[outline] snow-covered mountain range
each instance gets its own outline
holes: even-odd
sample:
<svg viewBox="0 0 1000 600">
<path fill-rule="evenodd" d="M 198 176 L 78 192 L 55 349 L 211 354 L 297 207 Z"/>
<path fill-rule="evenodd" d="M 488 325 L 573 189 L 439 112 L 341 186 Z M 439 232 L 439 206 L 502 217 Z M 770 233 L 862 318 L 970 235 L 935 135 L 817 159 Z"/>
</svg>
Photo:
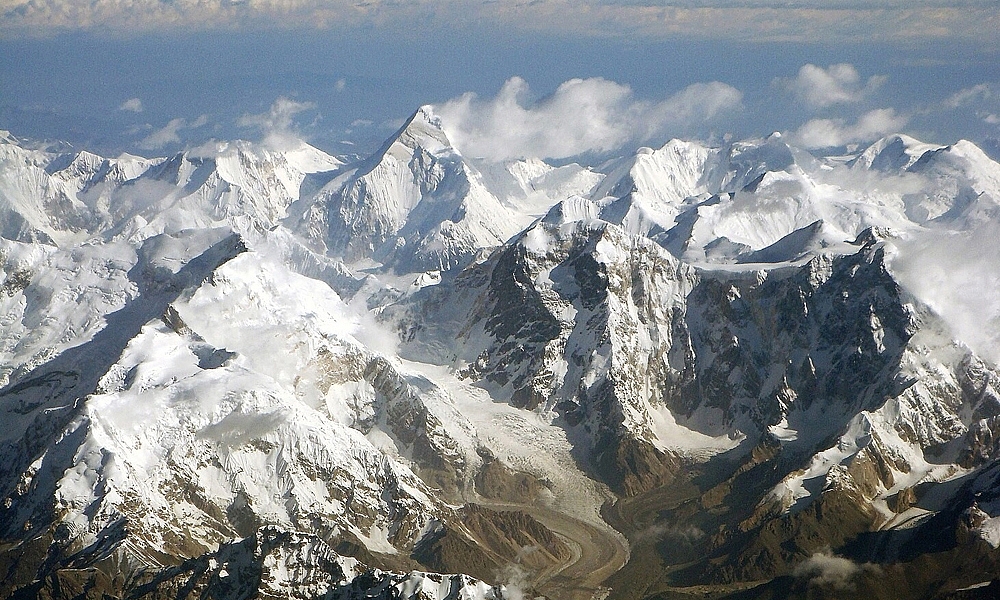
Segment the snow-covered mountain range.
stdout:
<svg viewBox="0 0 1000 600">
<path fill-rule="evenodd" d="M 817 157 L 778 136 L 714 145 L 676 139 L 598 164 L 549 164 L 535 157 L 498 164 L 465 157 L 432 107 L 422 107 L 378 152 L 358 162 L 332 157 L 307 144 L 281 152 L 246 142 L 214 143 L 162 159 L 43 151 L 0 135 L 0 560 L 2 597 L 528 598 L 819 597 L 973 597 L 990 589 L 1000 563 L 1000 351 L 999 253 L 1000 167 L 970 141 L 941 147 L 896 134 L 851 154 Z"/>
</svg>

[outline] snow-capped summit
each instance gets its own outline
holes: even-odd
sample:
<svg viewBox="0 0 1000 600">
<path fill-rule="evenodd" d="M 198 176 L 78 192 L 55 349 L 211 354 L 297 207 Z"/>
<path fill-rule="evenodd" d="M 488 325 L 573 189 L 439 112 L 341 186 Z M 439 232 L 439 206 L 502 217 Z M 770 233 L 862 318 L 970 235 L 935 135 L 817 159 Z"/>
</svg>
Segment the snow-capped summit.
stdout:
<svg viewBox="0 0 1000 600">
<path fill-rule="evenodd" d="M 699 143 L 674 139 L 669 141 L 659 149 L 641 148 L 634 154 L 618 161 L 608 169 L 608 175 L 594 191 L 593 198 L 598 199 L 605 197 L 621 198 L 629 194 L 649 196 L 651 202 L 669 205 L 678 203 L 691 196 L 708 191 L 705 181 L 705 168 L 713 152 Z"/>
<path fill-rule="evenodd" d="M 553 166 L 538 158 L 530 158 L 501 162 L 481 162 L 474 164 L 481 172 L 483 184 L 507 206 L 516 213 L 535 218 L 540 217 L 561 200 L 572 197 L 590 197 L 596 187 L 605 177 L 591 168 L 572 163 L 559 166 Z"/>
<path fill-rule="evenodd" d="M 896 220 L 878 206 L 866 211 L 834 209 L 831 205 L 854 201 L 856 194 L 827 184 L 826 171 L 835 168 L 792 146 L 777 134 L 764 139 L 735 142 L 714 149 L 694 142 L 673 140 L 658 150 L 641 149 L 637 154 L 610 165 L 604 180 L 590 197 L 601 206 L 600 218 L 622 225 L 630 233 L 649 237 L 679 257 L 696 262 L 725 262 L 748 259 L 745 254 L 762 249 L 797 230 L 822 219 L 829 243 L 853 238 L 864 228 L 872 225 L 887 226 Z"/>
<path fill-rule="evenodd" d="M 453 145 L 445 132 L 440 118 L 435 114 L 431 105 L 426 105 L 419 108 L 410 118 L 397 133 L 394 140 L 390 139 L 383 153 L 388 152 L 403 152 L 396 157 L 402 158 L 406 156 L 406 151 L 401 148 L 408 148 L 412 151 L 419 147 L 431 153 L 437 153 L 446 149 L 454 151 Z"/>
<path fill-rule="evenodd" d="M 906 217 L 919 225 L 946 221 L 955 229 L 970 229 L 987 222 L 1000 214 L 1000 166 L 974 144 L 964 139 L 947 146 L 926 144 L 901 134 L 883 138 L 865 150 L 850 164 L 855 168 L 880 171 L 910 177 L 911 182 L 902 198 Z"/>
<path fill-rule="evenodd" d="M 297 222 L 292 225 L 331 254 L 352 261 L 371 259 L 402 272 L 450 269 L 468 262 L 480 249 L 498 246 L 530 220 L 511 212 L 484 186 L 478 171 L 467 163 L 453 146 L 431 108 L 426 106 L 415 112 L 403 127 L 376 153 L 335 178 L 318 192 Z"/>
<path fill-rule="evenodd" d="M 67 246 L 92 238 L 132 238 L 138 241 L 161 233 L 201 227 L 230 226 L 248 235 L 272 227 L 285 216 L 287 207 L 299 196 L 299 186 L 307 174 L 339 167 L 340 161 L 305 143 L 286 153 L 272 151 L 247 142 L 212 143 L 165 158 L 149 159 L 127 155 L 111 160 L 86 152 L 56 154 L 24 149 L 10 143 L 0 144 L 3 161 L 0 171 L 0 210 L 6 213 L 4 228 L 9 239 L 36 239 Z"/>
<path fill-rule="evenodd" d="M 697 143 L 672 140 L 659 149 L 641 148 L 632 156 L 619 160 L 608 169 L 608 174 L 590 196 L 606 207 L 602 211 L 602 218 L 621 225 L 629 232 L 654 237 L 672 227 L 685 199 L 707 192 L 706 168 L 715 152 Z"/>
<path fill-rule="evenodd" d="M 807 153 L 789 145 L 780 134 L 776 133 L 762 139 L 748 140 L 729 143 L 721 148 L 715 161 L 706 177 L 710 183 L 713 192 L 735 192 L 744 190 L 753 191 L 763 176 L 769 172 L 793 172 L 797 169 L 808 169 L 815 159 Z"/>
<path fill-rule="evenodd" d="M 897 134 L 885 137 L 873 143 L 849 163 L 852 167 L 887 172 L 901 172 L 907 170 L 928 151 L 940 149 L 941 146 L 926 144 L 906 135 Z"/>
</svg>

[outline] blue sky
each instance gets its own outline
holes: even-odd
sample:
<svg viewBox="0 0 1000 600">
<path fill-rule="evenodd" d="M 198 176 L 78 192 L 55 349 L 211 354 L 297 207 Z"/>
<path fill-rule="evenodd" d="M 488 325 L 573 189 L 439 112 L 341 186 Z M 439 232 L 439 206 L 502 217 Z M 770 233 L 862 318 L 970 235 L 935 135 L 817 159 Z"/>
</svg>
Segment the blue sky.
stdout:
<svg viewBox="0 0 1000 600">
<path fill-rule="evenodd" d="M 862 144 L 894 130 L 937 143 L 1000 137 L 1000 11 L 994 1 L 796 0 L 583 1 L 579 0 L 401 2 L 318 0 L 0 0 L 0 126 L 21 137 L 59 139 L 104 153 L 162 154 L 212 139 L 301 137 L 331 152 L 369 151 L 421 104 L 436 104 L 468 151 L 501 159 L 531 153 L 557 158 L 636 145 L 657 145 L 674 136 L 716 139 L 765 135 L 779 130 L 805 146 Z"/>
</svg>

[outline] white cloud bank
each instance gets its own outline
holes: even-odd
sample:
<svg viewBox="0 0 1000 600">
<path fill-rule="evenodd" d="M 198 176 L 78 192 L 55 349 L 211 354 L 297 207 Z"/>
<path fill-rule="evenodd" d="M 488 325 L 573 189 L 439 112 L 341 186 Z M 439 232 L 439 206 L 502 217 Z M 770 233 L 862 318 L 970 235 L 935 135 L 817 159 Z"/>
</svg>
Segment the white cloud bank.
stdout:
<svg viewBox="0 0 1000 600">
<path fill-rule="evenodd" d="M 885 82 L 885 76 L 873 76 L 863 83 L 857 68 L 847 63 L 833 64 L 826 69 L 812 64 L 803 65 L 795 78 L 775 80 L 778 85 L 792 92 L 801 100 L 815 108 L 822 108 L 837 104 L 845 104 L 859 102 Z"/>
<path fill-rule="evenodd" d="M 980 356 L 1000 365 L 1000 247 L 996 242 L 1000 237 L 1000 225 L 987 223 L 971 231 L 954 232 L 926 230 L 894 243 L 901 249 L 891 262 L 892 272 L 902 285 L 941 316 L 952 330 L 954 337 L 963 341 Z"/>
<path fill-rule="evenodd" d="M 841 119 L 814 119 L 807 122 L 792 134 L 791 138 L 794 143 L 809 149 L 837 147 L 853 143 L 870 142 L 889 134 L 898 132 L 910 121 L 907 116 L 898 114 L 893 108 L 871 110 L 861 116 L 855 123 L 850 124 Z"/>
<path fill-rule="evenodd" d="M 354 0 L 0 0 L 0 33 L 45 35 L 58 30 L 98 29 L 133 34 L 140 31 L 242 28 L 265 29 L 306 27 L 316 29 L 368 26 L 391 28 L 400 35 L 419 35 L 430 24 L 444 28 L 490 25 L 493 30 L 509 28 L 536 33 L 666 39 L 679 35 L 757 41 L 867 43 L 892 40 L 960 39 L 997 44 L 1000 20 L 994 0 L 962 0 L 955 2 L 912 0 L 838 0 L 834 1 L 792 0 L 787 2 L 723 0 L 683 0 L 659 3 L 640 0 L 549 0 L 545 2 L 460 0 L 368 0 L 360 3 Z"/>
<path fill-rule="evenodd" d="M 590 152 L 611 151 L 631 142 L 638 143 L 684 134 L 740 107 L 742 95 L 739 90 L 719 82 L 693 84 L 663 101 L 655 102 L 637 99 L 628 86 L 600 78 L 569 80 L 560 85 L 553 94 L 535 103 L 529 102 L 530 90 L 524 79 L 514 77 L 507 81 L 494 99 L 483 99 L 471 92 L 435 107 L 435 111 L 442 119 L 449 137 L 465 155 L 496 161 L 524 157 L 563 158 Z"/>
</svg>

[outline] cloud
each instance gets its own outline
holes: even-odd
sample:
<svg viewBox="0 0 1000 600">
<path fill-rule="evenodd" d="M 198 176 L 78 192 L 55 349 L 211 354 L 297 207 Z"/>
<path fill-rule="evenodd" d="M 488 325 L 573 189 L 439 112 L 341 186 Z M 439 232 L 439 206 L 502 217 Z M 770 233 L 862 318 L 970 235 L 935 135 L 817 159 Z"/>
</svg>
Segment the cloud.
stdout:
<svg viewBox="0 0 1000 600">
<path fill-rule="evenodd" d="M 139 113 L 143 111 L 143 104 L 139 98 L 131 98 L 122 103 L 119 107 L 119 110 L 124 111 Z"/>
<path fill-rule="evenodd" d="M 659 103 L 636 99 L 628 86 L 600 78 L 569 80 L 560 85 L 552 95 L 533 103 L 528 83 L 515 76 L 507 81 L 494 99 L 483 99 L 473 93 L 468 93 L 435 107 L 450 138 L 465 155 L 496 161 L 522 157 L 563 158 L 590 152 L 611 151 L 629 143 L 642 142 L 690 132 L 739 107 L 743 96 L 739 90 L 719 82 L 693 84 Z"/>
<path fill-rule="evenodd" d="M 974 116 L 976 126 L 982 127 L 983 123 L 993 126 L 1000 125 L 1000 90 L 995 83 L 981 83 L 965 88 L 954 93 L 938 104 L 933 105 L 924 110 L 926 114 L 950 114 L 951 118 L 967 119 Z M 977 136 L 982 132 L 976 131 L 972 136 Z"/>
<path fill-rule="evenodd" d="M 793 93 L 801 100 L 815 108 L 823 108 L 833 105 L 859 102 L 886 81 L 884 76 L 872 76 L 863 84 L 859 73 L 853 65 L 847 63 L 833 64 L 826 69 L 812 64 L 803 65 L 794 79 L 786 79 L 780 78 L 775 80 L 776 85 Z"/>
<path fill-rule="evenodd" d="M 194 121 L 189 123 L 185 118 L 176 118 L 171 120 L 163 127 L 154 131 L 138 143 L 139 148 L 146 150 L 158 150 L 172 144 L 177 144 L 181 142 L 180 131 L 187 129 L 193 129 L 201 127 L 208 123 L 208 119 L 206 115 L 202 115 Z"/>
<path fill-rule="evenodd" d="M 824 148 L 844 146 L 848 144 L 873 141 L 888 134 L 899 132 L 909 121 L 908 116 L 897 114 L 893 108 L 873 110 L 865 113 L 853 124 L 848 124 L 842 119 L 814 119 L 807 122 L 791 135 L 792 142 L 807 148 Z"/>
<path fill-rule="evenodd" d="M 656 523 L 629 536 L 632 547 L 644 542 L 653 541 L 667 542 L 672 545 L 690 545 L 705 537 L 705 532 L 691 524 L 684 526 L 674 526 L 663 523 Z"/>
<path fill-rule="evenodd" d="M 921 1 L 885 0 L 791 0 L 783 3 L 770 0 L 678 0 L 674 1 L 550 0 L 541 3 L 518 0 L 415 0 L 407 3 L 394 0 L 256 0 L 250 1 L 216 0 L 0 0 L 0 32 L 32 35 L 83 29 L 133 33 L 150 30 L 314 28 L 323 29 L 366 26 L 390 28 L 403 35 L 419 35 L 427 30 L 419 24 L 433 23 L 449 28 L 487 24 L 493 28 L 509 28 L 537 33 L 607 37 L 668 39 L 680 36 L 758 41 L 839 42 L 843 43 L 900 40 L 925 41 L 929 38 L 977 40 L 988 45 L 997 43 L 998 19 L 994 0 Z"/>
<path fill-rule="evenodd" d="M 350 333 L 362 344 L 373 351 L 389 356 L 398 356 L 400 341 L 399 337 L 386 323 L 379 321 L 369 309 L 364 294 L 356 294 L 350 301 L 348 305 L 355 324 Z"/>
<path fill-rule="evenodd" d="M 955 232 L 933 231 L 922 231 L 894 242 L 900 251 L 892 258 L 891 271 L 904 287 L 932 309 L 947 323 L 955 337 L 965 343 L 980 356 L 1000 365 L 1000 247 L 995 243 L 1000 237 L 1000 226 L 988 222 L 970 231 Z"/>
<path fill-rule="evenodd" d="M 182 118 L 175 118 L 168 122 L 163 128 L 156 130 L 151 134 L 139 142 L 139 147 L 148 150 L 156 150 L 173 143 L 180 143 L 180 138 L 178 133 L 182 128 L 186 127 L 186 121 Z"/>
<path fill-rule="evenodd" d="M 511 600 L 529 600 L 534 596 L 531 592 L 531 582 L 534 576 L 520 564 L 525 555 L 538 551 L 537 546 L 524 546 L 519 549 L 514 561 L 506 564 L 495 573 L 495 579 L 504 589 L 504 598 Z"/>
<path fill-rule="evenodd" d="M 998 96 L 993 91 L 990 85 L 985 83 L 981 83 L 971 87 L 958 91 L 945 100 L 943 104 L 946 108 L 953 109 L 961 108 L 970 104 L 989 100 Z"/>
<path fill-rule="evenodd" d="M 841 590 L 848 590 L 854 588 L 854 579 L 864 571 L 877 572 L 879 567 L 871 564 L 858 564 L 846 558 L 838 557 L 826 552 L 819 552 L 796 566 L 792 574 L 796 577 L 808 579 L 811 584 L 824 587 L 830 587 Z"/>
<path fill-rule="evenodd" d="M 242 127 L 256 128 L 264 132 L 263 144 L 268 147 L 277 150 L 295 149 L 301 142 L 301 137 L 297 132 L 294 126 L 293 117 L 298 114 L 316 108 L 315 104 L 311 102 L 298 102 L 282 96 L 277 98 L 268 111 L 264 113 L 252 115 L 245 115 L 238 119 L 237 124 Z"/>
</svg>

